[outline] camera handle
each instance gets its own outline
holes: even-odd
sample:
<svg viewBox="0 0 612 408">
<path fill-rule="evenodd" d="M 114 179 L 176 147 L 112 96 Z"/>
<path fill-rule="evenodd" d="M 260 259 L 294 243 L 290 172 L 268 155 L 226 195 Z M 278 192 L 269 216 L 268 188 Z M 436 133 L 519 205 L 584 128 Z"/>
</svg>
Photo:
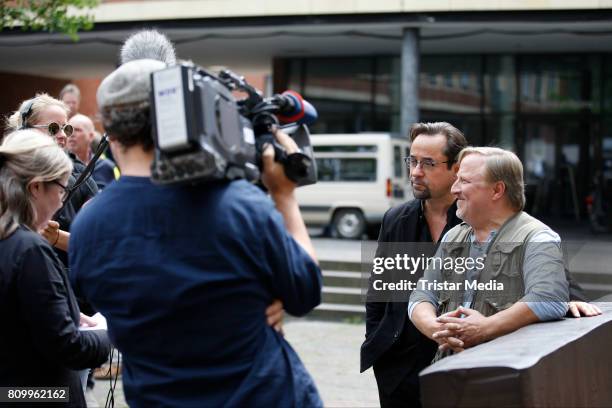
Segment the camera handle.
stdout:
<svg viewBox="0 0 612 408">
<path fill-rule="evenodd" d="M 312 163 L 311 159 L 306 155 L 300 151 L 288 155 L 287 152 L 283 146 L 279 144 L 271 133 L 264 133 L 256 137 L 257 163 L 261 169 L 263 164 L 262 160 L 263 150 L 267 145 L 271 145 L 274 149 L 274 160 L 282 164 L 284 169 L 285 175 L 293 182 L 298 183 L 302 179 L 307 176 L 308 170 Z"/>
</svg>

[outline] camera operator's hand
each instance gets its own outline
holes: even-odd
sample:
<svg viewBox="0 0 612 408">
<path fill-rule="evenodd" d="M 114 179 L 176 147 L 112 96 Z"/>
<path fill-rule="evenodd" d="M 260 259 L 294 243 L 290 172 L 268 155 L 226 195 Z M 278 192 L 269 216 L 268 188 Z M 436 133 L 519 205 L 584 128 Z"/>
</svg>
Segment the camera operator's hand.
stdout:
<svg viewBox="0 0 612 408">
<path fill-rule="evenodd" d="M 267 324 L 272 327 L 281 334 L 283 334 L 282 326 L 283 320 L 284 315 L 283 304 L 279 299 L 275 299 L 271 305 L 266 308 L 266 312 Z"/>
<path fill-rule="evenodd" d="M 82 313 L 80 313 L 80 321 L 79 323 L 80 327 L 93 327 L 99 324 L 93 319 L 93 318 Z"/>
<path fill-rule="evenodd" d="M 295 183 L 286 177 L 283 165 L 281 163 L 274 160 L 274 148 L 270 145 L 265 147 L 262 157 L 263 163 L 263 168 L 262 181 L 265 186 L 273 197 L 279 194 L 292 194 L 296 186 Z M 297 145 L 294 140 L 281 130 L 277 128 L 272 131 L 276 139 L 284 148 L 288 155 L 299 150 Z"/>
<path fill-rule="evenodd" d="M 268 190 L 278 210 L 283 216 L 287 230 L 312 258 L 316 262 L 316 255 L 306 228 L 300 213 L 298 204 L 294 194 L 296 184 L 286 177 L 282 164 L 274 160 L 274 148 L 269 145 L 264 149 L 262 157 L 263 165 L 262 181 Z M 288 155 L 299 150 L 295 141 L 282 131 L 277 128 L 272 131 L 276 139 L 285 149 Z"/>
</svg>

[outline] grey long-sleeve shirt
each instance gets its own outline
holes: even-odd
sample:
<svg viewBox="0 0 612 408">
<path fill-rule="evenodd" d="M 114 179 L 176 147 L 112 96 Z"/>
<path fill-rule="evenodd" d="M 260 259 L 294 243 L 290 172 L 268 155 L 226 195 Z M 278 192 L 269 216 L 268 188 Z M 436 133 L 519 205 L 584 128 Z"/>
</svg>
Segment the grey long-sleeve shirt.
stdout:
<svg viewBox="0 0 612 408">
<path fill-rule="evenodd" d="M 549 228 L 534 234 L 527 244 L 538 244 L 526 246 L 523 264 L 523 275 L 525 290 L 525 295 L 520 301 L 526 303 L 540 321 L 554 320 L 562 318 L 568 310 L 568 302 L 558 299 L 569 299 L 569 288 L 565 275 L 563 258 L 561 248 L 561 240 L 558 234 Z M 412 321 L 412 313 L 415 306 L 422 301 L 414 301 L 415 296 L 414 292 L 418 292 L 426 297 L 427 301 L 437 307 L 438 291 L 422 289 L 422 285 L 419 284 L 411 296 L 408 308 L 409 317 Z M 485 242 L 480 243 L 475 240 L 475 236 L 471 234 L 470 258 L 483 257 L 497 232 L 493 230 Z M 428 268 L 421 279 L 431 282 L 435 280 L 442 281 L 441 270 L 434 268 Z M 471 307 L 474 291 L 465 290 L 463 307 Z M 466 274 L 466 280 L 477 280 L 479 271 L 475 269 L 469 269 Z M 447 242 L 447 233 L 442 238 L 442 242 Z M 548 268 L 541 268 L 547 263 Z M 436 257 L 440 255 L 439 248 Z"/>
</svg>

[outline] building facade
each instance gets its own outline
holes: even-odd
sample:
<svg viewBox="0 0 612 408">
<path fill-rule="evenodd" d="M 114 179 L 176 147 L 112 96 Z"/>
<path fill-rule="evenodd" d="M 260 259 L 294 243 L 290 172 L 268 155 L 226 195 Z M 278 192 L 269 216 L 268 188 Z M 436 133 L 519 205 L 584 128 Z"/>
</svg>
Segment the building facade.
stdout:
<svg viewBox="0 0 612 408">
<path fill-rule="evenodd" d="M 420 121 L 448 121 L 464 131 L 470 144 L 499 146 L 515 151 L 524 161 L 529 209 L 533 214 L 582 219 L 586 216 L 586 198 L 591 192 L 598 177 L 609 183 L 612 178 L 612 54 L 598 53 L 554 54 L 515 54 L 421 55 L 418 80 Z M 320 109 L 320 119 L 311 129 L 316 133 L 353 133 L 377 131 L 390 131 L 399 135 L 401 130 L 400 56 L 373 56 L 368 57 L 318 58 L 281 58 L 276 60 L 274 74 L 278 90 L 295 89 Z"/>
</svg>

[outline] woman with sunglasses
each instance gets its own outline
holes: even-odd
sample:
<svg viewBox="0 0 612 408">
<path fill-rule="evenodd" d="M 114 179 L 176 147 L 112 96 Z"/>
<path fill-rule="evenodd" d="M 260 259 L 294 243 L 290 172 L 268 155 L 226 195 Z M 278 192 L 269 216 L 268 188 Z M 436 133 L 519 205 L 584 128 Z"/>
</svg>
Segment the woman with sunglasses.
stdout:
<svg viewBox="0 0 612 408">
<path fill-rule="evenodd" d="M 73 135 L 73 127 L 67 123 L 69 110 L 66 104 L 44 93 L 43 93 L 21 103 L 19 109 L 8 118 L 7 125 L 8 130 L 26 129 L 31 128 L 52 137 L 59 146 L 64 149 L 67 144 L 67 139 Z M 67 254 L 68 232 L 73 218 L 87 200 L 91 199 L 98 191 L 95 182 L 90 178 L 83 184 L 77 187 L 69 200 L 54 217 L 55 222 L 51 222 L 48 228 L 44 230 L 43 234 L 56 249 L 61 261 L 67 266 Z M 68 181 L 67 187 L 73 190 L 75 182 L 86 167 L 73 155 L 67 152 L 73 163 L 73 171 Z M 92 314 L 93 310 L 84 307 L 84 313 Z"/>
<path fill-rule="evenodd" d="M 68 108 L 64 103 L 43 93 L 37 95 L 33 98 L 25 101 L 20 105 L 20 109 L 8 118 L 8 128 L 13 130 L 29 128 L 34 128 L 48 134 L 53 138 L 60 147 L 65 148 L 68 137 L 72 136 L 73 130 L 72 126 L 67 124 L 67 116 Z"/>
<path fill-rule="evenodd" d="M 106 331 L 79 331 L 79 309 L 65 270 L 50 246 L 36 231 L 44 227 L 53 214 L 60 208 L 72 167 L 71 161 L 52 139 L 33 130 L 22 130 L 8 134 L 0 148 L 0 283 L 0 320 L 5 328 L 0 338 L 0 384 L 5 387 L 69 387 L 64 406 L 83 407 L 86 403 L 77 370 L 99 365 L 106 360 L 110 347 Z"/>
</svg>

